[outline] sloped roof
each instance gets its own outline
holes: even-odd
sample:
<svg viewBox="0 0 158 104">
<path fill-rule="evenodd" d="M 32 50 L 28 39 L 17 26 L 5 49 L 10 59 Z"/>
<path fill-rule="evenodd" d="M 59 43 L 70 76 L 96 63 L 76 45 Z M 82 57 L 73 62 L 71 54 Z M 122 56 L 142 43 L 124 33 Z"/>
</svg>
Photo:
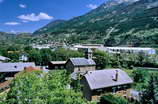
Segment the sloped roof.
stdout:
<svg viewBox="0 0 158 104">
<path fill-rule="evenodd" d="M 9 58 L 2 56 L 0 56 L 0 59 L 1 61 L 10 60 Z"/>
<path fill-rule="evenodd" d="M 66 61 L 51 61 L 50 63 L 55 65 L 56 64 L 66 64 Z"/>
<path fill-rule="evenodd" d="M 0 63 L 0 72 L 18 72 L 24 70 L 25 67 L 31 67 L 29 66 L 35 67 L 35 63 Z"/>
<path fill-rule="evenodd" d="M 84 75 L 89 85 L 89 86 L 91 89 L 92 90 L 103 88 L 105 88 L 115 86 L 127 84 L 129 84 L 133 83 L 133 80 L 129 77 L 127 73 L 120 69 L 107 69 L 106 70 L 90 71 L 86 74 Z M 115 80 L 114 79 L 116 75 L 116 70 L 118 71 L 118 79 L 117 81 Z"/>
<path fill-rule="evenodd" d="M 93 61 L 95 60 L 83 58 L 70 58 L 70 60 L 74 66 L 92 66 L 97 64 Z"/>
</svg>

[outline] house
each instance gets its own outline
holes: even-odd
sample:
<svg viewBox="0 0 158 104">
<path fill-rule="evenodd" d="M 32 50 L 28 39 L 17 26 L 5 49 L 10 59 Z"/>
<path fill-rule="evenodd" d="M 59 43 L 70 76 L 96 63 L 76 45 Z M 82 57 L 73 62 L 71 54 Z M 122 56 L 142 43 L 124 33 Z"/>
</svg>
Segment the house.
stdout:
<svg viewBox="0 0 158 104">
<path fill-rule="evenodd" d="M 72 73 L 75 72 L 82 72 L 91 71 L 96 69 L 96 63 L 93 61 L 95 60 L 83 58 L 70 58 L 66 63 L 66 69 L 69 70 L 67 71 Z"/>
<path fill-rule="evenodd" d="M 10 60 L 11 59 L 3 56 L 0 56 L 0 62 L 2 62 Z"/>
<path fill-rule="evenodd" d="M 19 59 L 20 61 L 24 61 L 24 62 L 28 61 L 28 55 L 24 53 L 20 55 Z"/>
<path fill-rule="evenodd" d="M 65 69 L 65 67 L 66 61 L 52 61 L 48 63 L 48 69 L 52 70 L 55 69 Z"/>
<path fill-rule="evenodd" d="M 35 63 L 0 63 L 0 76 L 2 76 L 4 77 L 0 80 L 7 80 L 9 78 L 14 77 L 15 74 L 19 72 L 24 70 L 26 67 L 31 67 L 29 66 L 35 67 Z"/>
<path fill-rule="evenodd" d="M 84 75 L 83 76 L 83 77 L 81 81 L 81 82 L 83 86 L 82 90 L 83 92 L 84 97 L 88 100 L 90 101 L 93 100 L 97 100 L 101 95 L 109 92 L 116 93 L 120 91 L 127 92 L 125 91 L 129 91 L 130 88 L 132 83 L 133 83 L 133 80 L 129 77 L 127 73 L 120 69 L 107 69 L 105 70 L 89 71 Z"/>
</svg>

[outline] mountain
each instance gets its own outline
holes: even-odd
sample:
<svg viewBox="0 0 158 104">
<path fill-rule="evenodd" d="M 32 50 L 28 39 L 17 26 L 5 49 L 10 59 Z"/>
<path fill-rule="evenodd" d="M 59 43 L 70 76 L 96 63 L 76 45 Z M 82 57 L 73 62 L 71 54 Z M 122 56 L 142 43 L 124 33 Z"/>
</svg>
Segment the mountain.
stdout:
<svg viewBox="0 0 158 104">
<path fill-rule="evenodd" d="M 13 37 L 13 34 L 8 33 L 4 32 L 0 32 L 0 42 L 10 39 Z"/>
<path fill-rule="evenodd" d="M 65 40 L 69 43 L 103 43 L 107 46 L 118 46 L 122 45 L 139 46 L 148 46 L 157 47 L 158 41 L 158 0 L 109 0 L 109 1 L 103 4 L 97 8 L 86 14 L 82 16 L 77 17 L 59 24 L 55 26 L 50 26 L 46 33 L 55 40 L 59 39 L 61 40 Z M 38 34 L 43 34 L 42 32 Z"/>
<path fill-rule="evenodd" d="M 33 38 L 31 34 L 32 33 L 20 33 L 14 34 L 12 33 L 0 32 L 0 45 L 9 44 L 26 44 L 24 45 L 28 44 L 29 44 L 29 43 Z"/>
<path fill-rule="evenodd" d="M 65 22 L 67 20 L 57 20 L 50 22 L 50 23 L 38 30 L 34 32 L 34 34 L 38 34 L 49 33 L 50 30 L 55 27 Z"/>
</svg>

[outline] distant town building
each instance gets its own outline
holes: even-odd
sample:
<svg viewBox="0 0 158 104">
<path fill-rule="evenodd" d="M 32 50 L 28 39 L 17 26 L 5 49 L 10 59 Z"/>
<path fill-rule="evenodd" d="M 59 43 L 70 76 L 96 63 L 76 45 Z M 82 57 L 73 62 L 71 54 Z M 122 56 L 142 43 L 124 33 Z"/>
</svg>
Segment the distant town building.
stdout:
<svg viewBox="0 0 158 104">
<path fill-rule="evenodd" d="M 66 68 L 65 63 L 66 65 L 66 61 L 52 61 L 48 63 L 48 68 L 49 70 L 58 69 L 65 69 Z"/>
<path fill-rule="evenodd" d="M 89 49 L 98 49 L 102 47 L 105 47 L 101 44 L 83 44 L 79 45 L 74 45 L 73 48 L 74 50 L 78 50 Z"/>
<path fill-rule="evenodd" d="M 91 71 L 96 69 L 96 63 L 93 61 L 95 60 L 83 58 L 70 58 L 66 63 L 66 68 L 69 72 L 73 73 L 74 72 L 82 72 Z"/>
<path fill-rule="evenodd" d="M 131 53 L 142 54 L 149 55 L 156 54 L 156 50 L 152 48 L 146 48 L 132 47 L 106 47 L 106 51 L 108 51 L 110 53 Z"/>
<path fill-rule="evenodd" d="M 35 45 L 32 45 L 33 48 L 38 49 L 48 49 L 53 45 L 49 44 L 37 45 L 33 44 Z"/>
<path fill-rule="evenodd" d="M 132 83 L 133 83 L 133 80 L 129 77 L 127 73 L 120 69 L 107 69 L 103 70 L 89 71 L 84 75 L 83 74 L 83 78 L 81 82 L 83 86 L 83 94 L 86 99 L 90 101 L 93 100 L 97 100 L 102 94 L 109 93 L 109 92 L 112 93 L 118 93 L 116 92 L 122 91 L 124 92 L 129 91 L 130 88 Z"/>
</svg>

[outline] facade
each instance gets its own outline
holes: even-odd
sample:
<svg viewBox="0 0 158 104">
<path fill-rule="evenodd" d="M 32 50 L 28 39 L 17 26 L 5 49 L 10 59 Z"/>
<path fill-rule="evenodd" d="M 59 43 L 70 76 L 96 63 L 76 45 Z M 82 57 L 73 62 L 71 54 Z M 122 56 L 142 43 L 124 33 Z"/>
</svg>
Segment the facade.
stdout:
<svg viewBox="0 0 158 104">
<path fill-rule="evenodd" d="M 24 70 L 26 67 L 31 67 L 29 66 L 35 67 L 35 63 L 0 63 L 0 75 L 3 75 L 3 78 L 6 78 L 4 79 L 0 79 L 3 80 L 4 80 L 7 78 L 14 77 L 15 74 L 19 72 Z"/>
<path fill-rule="evenodd" d="M 145 48 L 131 47 L 107 47 L 105 48 L 107 52 L 108 51 L 110 53 L 129 53 L 142 54 L 149 55 L 156 54 L 156 50 L 152 48 Z"/>
<path fill-rule="evenodd" d="M 55 69 L 65 69 L 65 67 L 66 61 L 52 61 L 48 63 L 48 69 L 52 70 Z"/>
<path fill-rule="evenodd" d="M 126 91 L 128 92 L 130 88 L 132 83 L 133 83 L 133 81 L 127 74 L 127 73 L 120 69 L 107 69 L 106 70 L 90 71 L 85 74 L 85 76 L 84 74 L 81 82 L 83 86 L 83 88 L 82 89 L 84 97 L 88 100 L 90 101 L 92 100 L 96 100 L 103 94 L 111 92 L 113 93 L 117 93 L 121 91 L 125 92 Z"/>
<path fill-rule="evenodd" d="M 72 73 L 75 72 L 82 72 L 91 71 L 96 69 L 96 64 L 92 59 L 80 58 L 70 58 L 66 63 L 66 69 L 69 70 L 67 71 Z"/>
</svg>

